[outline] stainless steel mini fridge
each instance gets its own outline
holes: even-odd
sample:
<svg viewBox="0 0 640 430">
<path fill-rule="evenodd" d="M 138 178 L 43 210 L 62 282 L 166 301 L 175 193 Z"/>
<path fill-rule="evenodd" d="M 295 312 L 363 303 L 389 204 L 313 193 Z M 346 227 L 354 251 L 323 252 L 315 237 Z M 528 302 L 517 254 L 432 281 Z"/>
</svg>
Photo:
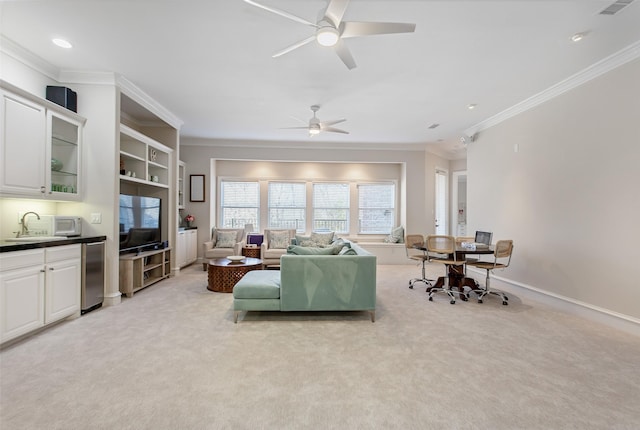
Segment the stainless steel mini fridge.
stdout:
<svg viewBox="0 0 640 430">
<path fill-rule="evenodd" d="M 82 276 L 81 299 L 81 313 L 83 314 L 102 306 L 104 295 L 105 273 L 105 241 L 100 242 L 86 243 L 82 244 Z"/>
</svg>

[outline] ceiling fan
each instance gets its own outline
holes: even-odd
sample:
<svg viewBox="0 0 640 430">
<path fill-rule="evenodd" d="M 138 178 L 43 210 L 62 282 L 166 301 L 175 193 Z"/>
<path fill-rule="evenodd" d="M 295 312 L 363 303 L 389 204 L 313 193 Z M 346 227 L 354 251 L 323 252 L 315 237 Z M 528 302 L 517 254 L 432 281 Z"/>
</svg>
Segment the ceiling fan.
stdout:
<svg viewBox="0 0 640 430">
<path fill-rule="evenodd" d="M 346 119 L 342 119 L 326 121 L 321 121 L 316 117 L 316 113 L 320 107 L 319 105 L 313 105 L 310 107 L 313 112 L 313 117 L 309 121 L 308 126 L 292 127 L 286 127 L 283 129 L 308 129 L 309 137 L 313 137 L 317 135 L 321 132 L 330 132 L 348 134 L 350 133 L 347 131 L 332 127 L 331 126 L 336 124 L 341 123 L 346 121 Z"/>
<path fill-rule="evenodd" d="M 349 70 L 356 67 L 355 61 L 343 41 L 344 38 L 367 36 L 379 34 L 408 33 L 414 32 L 415 24 L 407 23 L 341 21 L 350 0 L 330 0 L 322 18 L 316 23 L 314 23 L 284 11 L 261 4 L 252 0 L 243 0 L 249 4 L 297 22 L 316 28 L 316 34 L 296 43 L 276 53 L 271 57 L 276 58 L 315 40 L 322 46 L 332 47 Z"/>
</svg>

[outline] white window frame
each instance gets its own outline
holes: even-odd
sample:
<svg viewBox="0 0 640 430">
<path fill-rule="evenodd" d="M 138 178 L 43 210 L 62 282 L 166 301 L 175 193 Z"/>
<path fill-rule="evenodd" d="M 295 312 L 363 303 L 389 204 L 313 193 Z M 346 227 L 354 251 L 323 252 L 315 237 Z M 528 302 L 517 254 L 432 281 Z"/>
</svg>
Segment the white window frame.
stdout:
<svg viewBox="0 0 640 430">
<path fill-rule="evenodd" d="M 328 182 L 325 181 L 321 182 L 312 182 L 312 203 L 311 212 L 312 214 L 311 219 L 312 231 L 316 232 L 329 231 L 333 231 L 340 234 L 348 234 L 350 226 L 349 224 L 351 207 L 350 196 L 350 186 L 349 182 L 342 181 L 336 182 Z M 346 206 L 317 206 L 316 197 L 316 186 L 330 186 L 332 185 L 337 185 L 346 187 Z M 327 210 L 345 211 L 346 215 L 346 219 L 326 219 L 317 217 L 317 211 L 325 211 Z M 320 220 L 327 221 L 337 221 L 343 223 L 344 227 L 343 229 L 335 228 L 319 228 L 318 224 Z"/>
<path fill-rule="evenodd" d="M 369 183 L 363 182 L 356 184 L 357 190 L 358 214 L 358 234 L 364 235 L 369 234 L 373 235 L 378 234 L 389 234 L 396 224 L 396 218 L 397 214 L 396 210 L 397 194 L 397 187 L 395 182 L 388 181 L 390 182 L 373 182 Z M 362 207 L 360 187 L 381 187 L 379 186 L 390 187 L 393 194 L 391 200 L 391 206 L 377 207 Z M 378 230 L 372 231 L 364 231 L 362 219 L 363 211 L 371 211 L 374 210 L 379 210 L 391 213 L 391 218 L 389 224 Z"/>
<path fill-rule="evenodd" d="M 295 228 L 296 231 L 300 233 L 304 233 L 306 228 L 307 211 L 308 213 L 306 194 L 306 183 L 299 181 L 269 181 L 267 185 L 267 206 L 267 224 L 269 229 L 288 229 Z M 277 205 L 273 203 L 271 198 L 272 192 L 271 186 L 278 184 L 300 186 L 302 189 L 302 200 L 301 205 L 287 206 Z M 291 210 L 295 211 L 302 210 L 302 219 L 296 219 L 295 225 L 290 225 L 276 224 L 272 223 L 273 219 L 272 215 L 272 211 L 286 210 Z"/>
<path fill-rule="evenodd" d="M 253 224 L 254 228 L 260 230 L 260 184 L 258 180 L 240 179 L 222 179 L 219 181 L 220 197 L 220 213 L 218 227 L 221 228 L 244 228 L 248 224 Z M 242 183 L 255 184 L 257 195 L 256 202 L 258 206 L 248 205 L 225 205 L 224 193 L 225 183 Z M 248 218 L 239 218 L 238 221 L 227 223 L 225 217 L 225 209 L 230 209 L 234 208 L 241 209 L 255 209 L 255 220 Z"/>
</svg>

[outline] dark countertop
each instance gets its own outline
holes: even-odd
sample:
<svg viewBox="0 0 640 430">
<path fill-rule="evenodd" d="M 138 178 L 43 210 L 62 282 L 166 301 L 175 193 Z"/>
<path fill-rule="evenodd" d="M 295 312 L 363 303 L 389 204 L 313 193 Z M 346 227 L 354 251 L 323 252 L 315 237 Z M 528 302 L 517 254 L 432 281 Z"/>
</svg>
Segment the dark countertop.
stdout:
<svg viewBox="0 0 640 430">
<path fill-rule="evenodd" d="M 0 253 L 18 251 L 51 247 L 73 244 L 90 243 L 98 242 L 106 240 L 106 236 L 80 236 L 78 237 L 71 237 L 59 240 L 46 240 L 31 242 L 16 242 L 0 240 Z"/>
</svg>

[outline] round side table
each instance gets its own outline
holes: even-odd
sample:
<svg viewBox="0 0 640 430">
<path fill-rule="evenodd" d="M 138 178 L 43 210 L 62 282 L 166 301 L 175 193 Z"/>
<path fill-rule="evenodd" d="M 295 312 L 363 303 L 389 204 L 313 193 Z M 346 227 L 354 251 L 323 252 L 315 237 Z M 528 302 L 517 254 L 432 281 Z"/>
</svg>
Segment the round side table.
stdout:
<svg viewBox="0 0 640 430">
<path fill-rule="evenodd" d="M 260 254 L 261 250 L 260 247 L 243 247 L 242 250 L 242 255 L 247 257 L 256 258 L 260 258 Z"/>
<path fill-rule="evenodd" d="M 208 284 L 207 289 L 212 291 L 229 293 L 233 292 L 233 288 L 238 281 L 248 272 L 252 270 L 262 270 L 262 260 L 248 257 L 243 260 L 238 262 L 234 262 L 226 258 L 220 258 L 208 261 Z"/>
</svg>

